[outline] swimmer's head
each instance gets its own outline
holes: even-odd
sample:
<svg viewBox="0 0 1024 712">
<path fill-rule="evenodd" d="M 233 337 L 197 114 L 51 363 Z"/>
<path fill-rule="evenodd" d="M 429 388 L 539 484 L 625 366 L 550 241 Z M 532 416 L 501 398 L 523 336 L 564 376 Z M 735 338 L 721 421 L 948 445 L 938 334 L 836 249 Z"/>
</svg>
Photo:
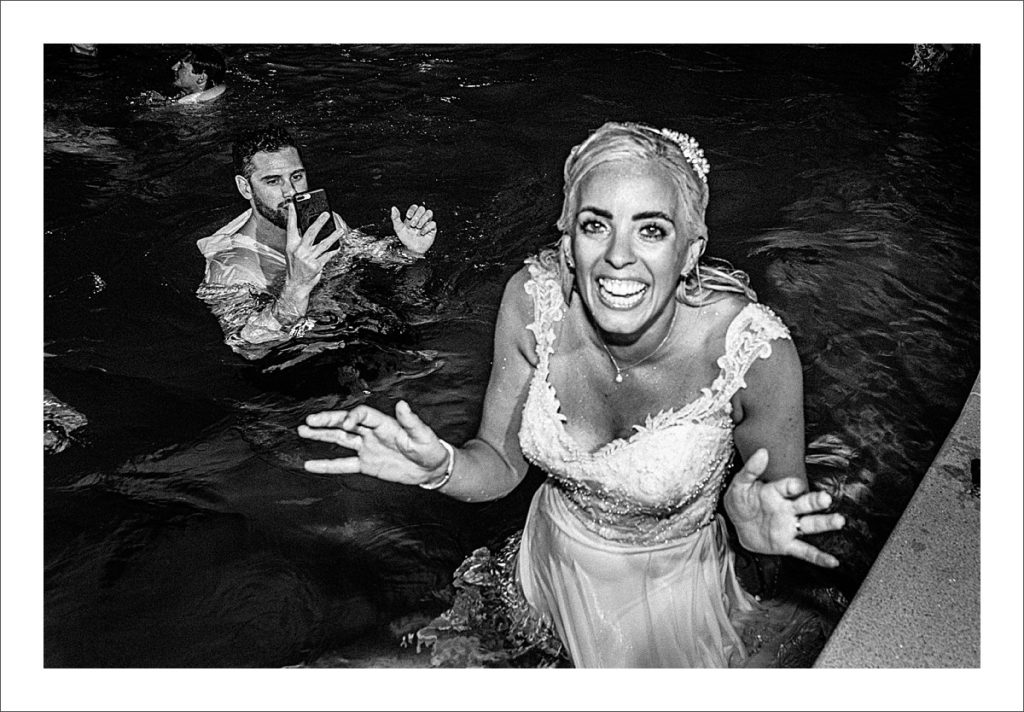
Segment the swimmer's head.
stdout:
<svg viewBox="0 0 1024 712">
<path fill-rule="evenodd" d="M 96 57 L 98 54 L 98 45 L 94 44 L 70 44 L 70 50 L 73 54 L 91 57 Z"/>
<path fill-rule="evenodd" d="M 193 46 L 171 67 L 175 74 L 174 85 L 187 91 L 192 92 L 204 91 L 220 84 L 224 81 L 226 70 L 225 60 L 219 51 L 206 45 Z"/>
</svg>

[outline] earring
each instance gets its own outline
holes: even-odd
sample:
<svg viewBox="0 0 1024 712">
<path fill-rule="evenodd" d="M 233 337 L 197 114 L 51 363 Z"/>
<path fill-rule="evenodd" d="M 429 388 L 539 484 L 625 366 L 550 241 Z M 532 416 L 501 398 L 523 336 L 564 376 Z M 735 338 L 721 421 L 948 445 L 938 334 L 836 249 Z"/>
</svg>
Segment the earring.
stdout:
<svg viewBox="0 0 1024 712">
<path fill-rule="evenodd" d="M 688 297 L 690 299 L 698 298 L 702 293 L 702 287 L 699 266 L 696 266 L 688 272 L 680 276 L 680 283 L 677 298 L 681 301 L 686 302 Z"/>
</svg>

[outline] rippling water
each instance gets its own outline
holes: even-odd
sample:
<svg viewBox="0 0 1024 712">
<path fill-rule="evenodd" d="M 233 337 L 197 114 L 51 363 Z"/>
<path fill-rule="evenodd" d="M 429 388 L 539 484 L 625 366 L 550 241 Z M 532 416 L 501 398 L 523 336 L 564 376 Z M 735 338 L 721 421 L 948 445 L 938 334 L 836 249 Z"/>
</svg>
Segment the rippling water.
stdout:
<svg viewBox="0 0 1024 712">
<path fill-rule="evenodd" d="M 748 270 L 760 297 L 786 319 L 803 359 L 812 480 L 839 493 L 850 526 L 820 542 L 844 560 L 833 573 L 760 561 L 761 586 L 841 607 L 852 596 L 957 415 L 979 368 L 979 82 L 971 57 L 937 74 L 916 75 L 906 65 L 911 47 L 399 46 L 226 46 L 231 93 L 211 105 L 149 109 L 131 100 L 144 90 L 165 87 L 175 47 L 105 45 L 97 59 L 70 56 L 61 44 L 45 50 L 45 387 L 88 419 L 63 451 L 45 460 L 45 657 L 47 666 L 256 666 L 297 664 L 342 648 L 350 664 L 372 664 L 371 653 L 344 646 L 397 629 L 394 620 L 438 611 L 452 572 L 465 553 L 520 526 L 537 473 L 506 501 L 477 506 L 363 477 L 323 477 L 302 472 L 301 461 L 322 453 L 324 446 L 299 440 L 293 429 L 307 412 L 361 401 L 388 409 L 407 398 L 442 437 L 458 443 L 474 434 L 489 369 L 492 327 L 504 280 L 533 252 L 556 239 L 562 164 L 569 148 L 606 120 L 640 120 L 698 136 L 712 165 L 709 252 Z M 224 347 L 218 324 L 194 294 L 204 268 L 194 244 L 246 208 L 233 186 L 230 151 L 235 133 L 270 121 L 286 124 L 303 144 L 312 184 L 325 185 L 345 220 L 378 235 L 388 233 L 387 207 L 421 201 L 434 209 L 441 231 L 429 258 L 395 279 L 385 270 L 363 265 L 337 283 L 347 309 L 326 350 L 291 366 L 286 354 L 262 364 L 247 363 Z"/>
</svg>

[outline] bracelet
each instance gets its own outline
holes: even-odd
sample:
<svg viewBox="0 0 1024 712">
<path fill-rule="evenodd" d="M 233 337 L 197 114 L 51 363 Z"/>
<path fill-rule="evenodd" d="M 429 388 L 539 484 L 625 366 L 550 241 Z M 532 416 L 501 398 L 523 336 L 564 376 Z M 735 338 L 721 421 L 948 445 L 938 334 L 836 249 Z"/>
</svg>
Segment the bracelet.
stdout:
<svg viewBox="0 0 1024 712">
<path fill-rule="evenodd" d="M 443 439 L 439 439 L 440 444 L 447 450 L 448 458 L 445 474 L 442 479 L 433 484 L 421 483 L 418 486 L 424 489 L 431 490 L 439 489 L 448 483 L 453 474 L 455 457 L 455 452 L 453 447 Z"/>
</svg>

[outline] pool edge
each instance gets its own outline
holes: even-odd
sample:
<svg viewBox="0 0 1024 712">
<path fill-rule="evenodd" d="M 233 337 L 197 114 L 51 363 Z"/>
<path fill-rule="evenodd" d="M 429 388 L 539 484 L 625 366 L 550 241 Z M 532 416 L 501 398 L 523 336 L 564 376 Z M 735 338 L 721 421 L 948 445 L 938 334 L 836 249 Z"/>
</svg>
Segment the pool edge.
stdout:
<svg viewBox="0 0 1024 712">
<path fill-rule="evenodd" d="M 971 461 L 980 458 L 980 373 L 958 418 L 857 593 L 813 666 L 817 668 L 971 668 L 980 666 L 980 483 L 973 479 Z"/>
</svg>

